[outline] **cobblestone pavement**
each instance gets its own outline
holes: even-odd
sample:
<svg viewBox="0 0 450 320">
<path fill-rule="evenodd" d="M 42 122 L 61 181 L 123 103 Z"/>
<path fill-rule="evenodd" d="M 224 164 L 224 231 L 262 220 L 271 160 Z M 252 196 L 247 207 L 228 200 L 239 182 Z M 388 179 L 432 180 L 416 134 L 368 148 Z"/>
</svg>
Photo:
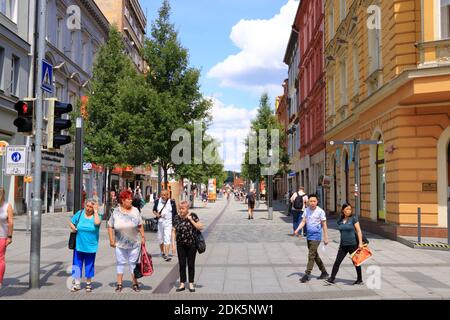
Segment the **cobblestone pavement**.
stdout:
<svg viewBox="0 0 450 320">
<path fill-rule="evenodd" d="M 69 214 L 45 214 L 42 218 L 41 290 L 28 290 L 30 236 L 25 233 L 26 217 L 22 216 L 16 218 L 13 244 L 8 248 L 6 257 L 7 267 L 3 288 L 0 292 L 1 299 L 60 299 L 75 300 L 96 299 L 103 300 L 128 299 L 215 300 L 219 299 L 236 300 L 353 299 L 450 299 L 450 252 L 412 249 L 402 244 L 367 233 L 374 256 L 363 267 L 364 286 L 352 286 L 356 276 L 351 260 L 346 258 L 342 264 L 335 285 L 328 286 L 318 279 L 320 271 L 314 266 L 311 282 L 303 284 L 298 281 L 305 269 L 307 260 L 306 240 L 292 236 L 292 216 L 286 216 L 282 204 L 275 202 L 273 220 L 269 220 L 265 204 L 261 203 L 255 210 L 255 220 L 247 220 L 246 204 L 231 199 L 228 203 L 223 198 L 214 203 L 208 203 L 207 208 L 199 207 L 194 209 L 206 227 L 205 233 L 207 245 L 206 253 L 197 256 L 196 267 L 196 293 L 178 293 L 174 291 L 178 283 L 178 265 L 176 257 L 170 262 L 165 262 L 159 255 L 156 233 L 146 232 L 147 246 L 153 257 L 155 272 L 152 276 L 139 279 L 143 290 L 139 293 L 132 292 L 129 274 L 124 276 L 124 291 L 119 294 L 115 293 L 115 262 L 114 251 L 109 246 L 104 221 L 101 230 L 99 250 L 96 261 L 96 273 L 92 293 L 81 292 L 73 293 L 68 290 L 72 252 L 66 248 L 69 232 L 67 225 Z M 339 234 L 335 227 L 335 220 L 328 221 L 330 243 L 320 255 L 330 273 L 338 248 Z M 147 204 L 143 212 L 144 217 L 150 217 L 151 205 Z"/>
</svg>

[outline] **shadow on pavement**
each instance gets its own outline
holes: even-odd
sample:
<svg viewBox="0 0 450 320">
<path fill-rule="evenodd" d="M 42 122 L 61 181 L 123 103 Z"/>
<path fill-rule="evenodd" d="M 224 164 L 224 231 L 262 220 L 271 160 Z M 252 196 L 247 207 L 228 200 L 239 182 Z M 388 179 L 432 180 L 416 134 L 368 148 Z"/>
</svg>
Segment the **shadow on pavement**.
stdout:
<svg viewBox="0 0 450 320">
<path fill-rule="evenodd" d="M 153 290 L 153 287 L 142 284 L 138 278 L 139 288 L 142 291 L 149 291 Z M 128 288 L 132 288 L 133 283 L 132 282 L 132 281 L 127 280 L 122 282 L 123 285 L 123 289 Z M 109 282 L 109 287 L 114 288 L 116 288 L 117 282 L 111 282 L 110 284 Z"/>
</svg>

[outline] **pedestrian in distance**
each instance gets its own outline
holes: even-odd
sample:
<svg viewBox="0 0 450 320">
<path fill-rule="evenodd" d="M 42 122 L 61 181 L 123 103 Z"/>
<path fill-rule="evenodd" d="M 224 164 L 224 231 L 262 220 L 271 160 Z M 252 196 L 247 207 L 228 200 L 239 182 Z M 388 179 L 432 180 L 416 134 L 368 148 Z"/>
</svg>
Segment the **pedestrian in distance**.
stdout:
<svg viewBox="0 0 450 320">
<path fill-rule="evenodd" d="M 208 200 L 208 196 L 206 191 L 203 191 L 202 195 L 203 207 L 206 207 L 207 205 Z"/>
<path fill-rule="evenodd" d="M 72 232 L 76 232 L 76 244 L 73 253 L 72 276 L 73 280 L 71 289 L 72 293 L 81 290 L 81 279 L 83 271 L 83 264 L 85 269 L 86 284 L 85 288 L 86 292 L 92 292 L 92 279 L 95 274 L 95 264 L 96 254 L 98 250 L 99 233 L 103 212 L 99 213 L 99 207 L 98 202 L 92 198 L 86 200 L 85 207 L 84 209 L 78 211 L 71 219 L 69 224 Z"/>
<path fill-rule="evenodd" d="M 332 284 L 335 282 L 335 278 L 339 270 L 340 265 L 347 254 L 351 254 L 359 248 L 363 248 L 363 240 L 362 233 L 358 219 L 353 213 L 352 206 L 347 203 L 343 203 L 340 217 L 337 222 L 338 228 L 341 236 L 339 249 L 333 267 L 331 275 L 326 281 L 327 284 Z M 352 284 L 357 285 L 363 284 L 361 266 L 355 266 L 357 276 L 357 280 Z"/>
<path fill-rule="evenodd" d="M 299 225 L 304 212 L 307 206 L 308 201 L 308 197 L 304 191 L 304 187 L 300 186 L 297 192 L 295 192 L 292 196 L 291 195 L 290 202 L 292 206 L 291 212 L 293 217 L 293 235 L 292 233 L 293 237 L 295 232 Z M 306 236 L 305 228 L 303 228 L 303 236 Z"/>
<path fill-rule="evenodd" d="M 174 238 L 172 224 L 173 219 L 177 214 L 177 210 L 175 200 L 169 198 L 169 194 L 168 190 L 162 190 L 161 194 L 159 199 L 155 201 L 153 209 L 153 213 L 158 220 L 158 231 L 157 233 L 160 246 L 161 254 L 164 260 L 168 262 L 171 261 L 169 254 L 171 244 L 173 236 Z M 173 247 L 172 248 L 173 255 L 175 251 Z"/>
<path fill-rule="evenodd" d="M 247 194 L 248 212 L 248 220 L 254 219 L 253 218 L 253 212 L 255 205 L 256 200 L 255 197 L 254 189 L 251 189 L 249 193 Z"/>
<path fill-rule="evenodd" d="M 295 231 L 295 235 L 299 235 L 300 230 L 306 225 L 307 229 L 307 245 L 309 250 L 307 268 L 304 275 L 300 280 L 303 284 L 304 283 L 310 280 L 310 276 L 315 262 L 321 271 L 320 279 L 325 279 L 329 276 L 318 252 L 318 248 L 322 240 L 322 231 L 323 233 L 323 239 L 324 245 L 328 245 L 328 233 L 326 219 L 326 215 L 323 209 L 318 206 L 318 196 L 314 194 L 309 196 L 309 206 L 306 208 L 299 226 Z"/>
<path fill-rule="evenodd" d="M 7 247 L 12 243 L 13 229 L 14 225 L 13 218 L 13 209 L 11 204 L 6 201 L 5 196 L 5 189 L 2 187 L 0 187 L 0 290 L 3 285 L 3 281 L 6 268 L 5 256 Z"/>
<path fill-rule="evenodd" d="M 190 205 L 188 201 L 182 201 L 180 204 L 180 209 L 178 214 L 174 218 L 173 223 L 173 227 L 176 237 L 179 266 L 180 280 L 180 285 L 175 291 L 180 292 L 185 290 L 186 276 L 186 264 L 188 268 L 189 284 L 189 292 L 195 292 L 194 280 L 195 276 L 195 262 L 197 251 L 196 246 L 195 233 L 202 230 L 203 226 L 199 220 L 198 216 L 194 213 L 190 213 L 189 210 Z"/>
<path fill-rule="evenodd" d="M 128 190 L 119 193 L 119 206 L 113 212 L 108 222 L 108 231 L 110 246 L 115 249 L 117 269 L 117 281 L 116 292 L 121 292 L 123 288 L 123 275 L 126 264 L 128 265 L 133 284 L 132 287 L 134 291 L 140 292 L 138 281 L 134 276 L 134 271 L 140 252 L 141 245 L 145 243 L 145 237 L 142 218 L 138 210 L 132 206 L 132 193 Z"/>
</svg>

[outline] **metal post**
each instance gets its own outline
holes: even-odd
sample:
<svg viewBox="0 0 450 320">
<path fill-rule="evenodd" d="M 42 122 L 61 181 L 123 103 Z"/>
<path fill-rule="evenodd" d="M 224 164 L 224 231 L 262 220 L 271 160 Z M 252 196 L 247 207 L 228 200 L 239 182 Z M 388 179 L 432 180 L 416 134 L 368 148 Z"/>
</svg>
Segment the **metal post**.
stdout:
<svg viewBox="0 0 450 320">
<path fill-rule="evenodd" d="M 360 146 L 359 141 L 355 139 L 353 143 L 354 147 L 354 159 L 355 181 L 355 205 L 356 217 L 359 218 L 360 216 L 360 209 L 361 205 L 360 200 L 360 173 L 359 168 L 360 170 Z"/>
<path fill-rule="evenodd" d="M 83 156 L 82 152 L 83 150 L 83 120 L 80 116 L 76 120 L 75 155 L 75 166 L 74 189 L 74 214 L 80 210 L 82 206 L 82 180 L 83 174 L 82 170 Z"/>
<path fill-rule="evenodd" d="M 419 206 L 418 211 L 418 243 L 421 243 L 421 209 Z"/>
<path fill-rule="evenodd" d="M 267 189 L 267 194 L 268 212 L 268 218 L 269 220 L 273 220 L 273 206 L 272 201 L 273 199 L 272 176 L 273 178 L 272 174 L 270 174 L 269 176 L 268 174 Z M 271 170 L 271 168 L 269 168 L 269 173 L 272 173 Z"/>
<path fill-rule="evenodd" d="M 39 288 L 40 262 L 41 230 L 41 198 L 40 194 L 41 178 L 41 159 L 42 137 L 43 115 L 43 100 L 42 89 L 38 88 L 37 92 L 35 114 L 35 157 L 34 186 L 34 195 L 32 203 L 31 235 L 30 252 L 30 264 L 29 287 L 33 289 Z M 41 0 L 39 3 L 39 28 L 38 51 L 38 74 L 37 81 L 39 82 L 42 78 L 42 68 L 40 65 L 45 56 L 45 45 L 46 25 L 45 21 L 47 8 L 47 1 Z"/>
</svg>

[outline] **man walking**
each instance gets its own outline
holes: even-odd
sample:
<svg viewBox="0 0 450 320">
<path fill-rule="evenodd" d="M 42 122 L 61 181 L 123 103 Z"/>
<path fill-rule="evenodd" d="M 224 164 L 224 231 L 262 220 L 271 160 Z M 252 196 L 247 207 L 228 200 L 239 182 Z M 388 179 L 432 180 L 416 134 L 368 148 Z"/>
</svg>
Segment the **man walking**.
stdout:
<svg viewBox="0 0 450 320">
<path fill-rule="evenodd" d="M 170 261 L 169 252 L 171 243 L 172 235 L 172 220 L 177 214 L 177 212 L 175 200 L 169 198 L 169 192 L 166 190 L 162 190 L 160 198 L 155 201 L 153 209 L 153 213 L 158 220 L 158 238 L 160 245 L 161 254 L 165 261 Z"/>
<path fill-rule="evenodd" d="M 310 280 L 310 275 L 315 263 L 316 263 L 321 271 L 320 279 L 325 279 L 329 276 L 323 263 L 318 254 L 318 248 L 322 239 L 322 229 L 323 231 L 324 244 L 328 245 L 328 235 L 325 212 L 318 205 L 318 197 L 315 195 L 309 195 L 309 207 L 307 207 L 303 215 L 301 224 L 299 226 L 295 231 L 295 235 L 298 235 L 300 230 L 306 225 L 307 229 L 307 244 L 309 251 L 307 268 L 304 276 L 299 280 L 304 283 Z"/>
<path fill-rule="evenodd" d="M 248 194 L 247 194 L 248 212 L 248 220 L 254 219 L 253 218 L 253 212 L 255 205 L 255 194 L 253 189 L 252 188 Z"/>
<path fill-rule="evenodd" d="M 297 229 L 300 223 L 302 217 L 307 205 L 308 200 L 308 196 L 305 194 L 303 186 L 300 186 L 298 192 L 296 192 L 292 195 L 290 199 L 290 203 L 292 204 L 292 210 L 291 210 L 293 217 L 293 229 L 294 233 L 292 235 L 294 236 Z M 303 236 L 306 236 L 305 228 L 303 228 Z"/>
</svg>

